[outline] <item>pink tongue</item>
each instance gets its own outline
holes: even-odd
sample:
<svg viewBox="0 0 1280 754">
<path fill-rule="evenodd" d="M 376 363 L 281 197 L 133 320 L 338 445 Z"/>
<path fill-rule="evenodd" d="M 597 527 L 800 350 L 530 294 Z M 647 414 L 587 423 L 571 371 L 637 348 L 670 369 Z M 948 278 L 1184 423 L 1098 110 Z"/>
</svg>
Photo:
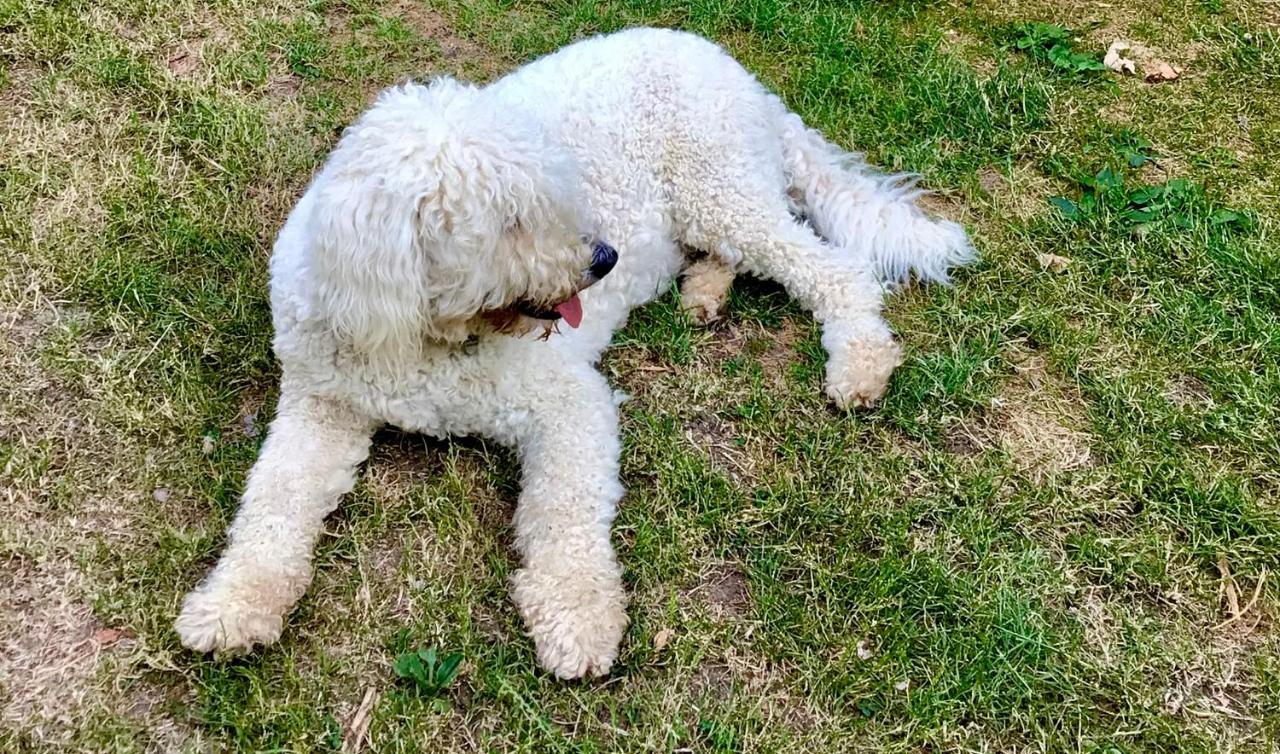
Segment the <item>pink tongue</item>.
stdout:
<svg viewBox="0 0 1280 754">
<path fill-rule="evenodd" d="M 573 296 L 557 305 L 555 309 L 563 318 L 566 323 L 572 328 L 578 328 L 582 320 L 583 316 L 581 303 L 577 294 Z"/>
</svg>

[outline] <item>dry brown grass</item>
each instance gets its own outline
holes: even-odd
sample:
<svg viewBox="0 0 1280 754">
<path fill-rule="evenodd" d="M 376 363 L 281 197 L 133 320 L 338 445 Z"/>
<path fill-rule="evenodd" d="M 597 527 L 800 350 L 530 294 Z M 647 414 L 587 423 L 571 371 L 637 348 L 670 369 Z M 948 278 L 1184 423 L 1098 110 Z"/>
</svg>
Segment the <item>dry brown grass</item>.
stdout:
<svg viewBox="0 0 1280 754">
<path fill-rule="evenodd" d="M 1053 475 L 1089 467 L 1094 461 L 1082 402 L 1049 375 L 1042 356 L 1023 351 L 1014 361 L 1015 373 L 992 402 L 992 407 L 974 420 L 957 422 L 948 429 L 947 440 L 949 448 L 962 454 L 970 454 L 990 448 L 999 448 L 1009 455 L 1018 468 L 1035 480 L 1042 482 Z"/>
</svg>

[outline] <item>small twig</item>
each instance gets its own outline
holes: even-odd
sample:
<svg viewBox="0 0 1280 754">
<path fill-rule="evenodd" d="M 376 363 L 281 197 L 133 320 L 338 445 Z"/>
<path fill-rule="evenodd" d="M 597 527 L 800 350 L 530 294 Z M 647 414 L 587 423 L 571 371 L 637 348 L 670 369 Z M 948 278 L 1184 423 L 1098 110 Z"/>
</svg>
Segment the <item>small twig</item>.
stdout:
<svg viewBox="0 0 1280 754">
<path fill-rule="evenodd" d="M 230 174 L 231 171 L 216 161 L 209 157 L 198 153 L 195 153 L 197 157 L 207 164 L 226 174 Z"/>
<path fill-rule="evenodd" d="M 375 687 L 367 687 L 363 699 L 348 725 L 348 731 L 343 741 L 342 750 L 345 754 L 354 754 L 361 749 L 371 721 L 371 713 L 377 698 Z"/>
<path fill-rule="evenodd" d="M 1240 611 L 1238 595 L 1238 591 L 1228 563 L 1225 554 L 1220 554 L 1217 563 L 1221 579 L 1221 588 L 1226 595 L 1230 616 L 1230 621 L 1238 620 L 1240 616 Z"/>
<path fill-rule="evenodd" d="M 1260 597 L 1261 592 L 1266 580 L 1268 573 L 1264 566 L 1249 600 L 1243 608 L 1239 608 L 1238 604 L 1229 598 L 1229 602 L 1232 602 L 1232 616 L 1212 628 L 1216 631 L 1226 627 L 1239 620 L 1249 613 L 1256 605 Z"/>
<path fill-rule="evenodd" d="M 1225 705 L 1219 703 L 1209 705 L 1212 709 L 1234 720 L 1245 722 L 1251 722 L 1255 723 L 1259 721 L 1255 718 L 1243 713 L 1241 713 Z"/>
</svg>

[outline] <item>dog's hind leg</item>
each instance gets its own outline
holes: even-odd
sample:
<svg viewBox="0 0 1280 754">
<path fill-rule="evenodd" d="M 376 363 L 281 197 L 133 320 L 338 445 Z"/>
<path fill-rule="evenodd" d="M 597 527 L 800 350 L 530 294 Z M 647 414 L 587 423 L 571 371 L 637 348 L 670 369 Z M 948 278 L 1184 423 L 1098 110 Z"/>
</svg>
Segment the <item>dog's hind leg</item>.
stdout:
<svg viewBox="0 0 1280 754">
<path fill-rule="evenodd" d="M 255 643 L 270 644 L 279 638 L 285 616 L 305 591 L 312 577 L 312 549 L 325 517 L 354 483 L 356 467 L 367 455 L 374 422 L 348 407 L 325 399 L 291 394 L 286 380 L 277 413 L 260 454 L 249 475 L 240 507 L 228 533 L 226 550 L 204 581 L 186 597 L 175 627 L 184 646 L 198 651 L 250 649 Z"/>
<path fill-rule="evenodd" d="M 828 353 L 825 387 L 829 396 L 841 408 L 870 405 L 879 399 L 886 390 L 890 376 L 900 361 L 900 349 L 881 313 L 885 289 L 867 263 L 823 242 L 810 228 L 798 222 L 780 206 L 771 213 L 744 213 L 737 215 L 739 221 L 725 239 L 742 257 L 742 268 L 757 276 L 777 281 L 822 324 L 822 343 Z"/>
<path fill-rule="evenodd" d="M 840 408 L 872 404 L 884 394 L 891 373 L 900 361 L 900 350 L 880 313 L 885 291 L 869 261 L 824 242 L 811 227 L 795 219 L 783 193 L 758 176 L 724 172 L 725 182 L 699 192 L 689 191 L 680 202 L 692 221 L 685 223 L 687 244 L 711 251 L 723 261 L 749 273 L 781 283 L 823 326 L 822 342 L 828 353 L 826 391 Z M 701 197 L 715 197 L 709 203 Z"/>
</svg>

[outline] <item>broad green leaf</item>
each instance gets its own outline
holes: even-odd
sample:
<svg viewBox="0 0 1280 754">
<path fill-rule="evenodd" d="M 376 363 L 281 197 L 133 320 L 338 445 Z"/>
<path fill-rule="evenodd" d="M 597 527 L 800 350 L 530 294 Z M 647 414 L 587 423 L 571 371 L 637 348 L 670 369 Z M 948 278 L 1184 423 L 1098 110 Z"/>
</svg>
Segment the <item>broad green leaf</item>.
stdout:
<svg viewBox="0 0 1280 754">
<path fill-rule="evenodd" d="M 1226 209 L 1215 211 L 1210 217 L 1210 222 L 1212 225 L 1235 224 L 1243 222 L 1245 216 L 1238 212 Z"/>
<path fill-rule="evenodd" d="M 1123 179 L 1109 166 L 1099 171 L 1093 179 L 1093 183 L 1096 188 L 1102 191 L 1107 191 L 1114 188 L 1121 188 L 1123 185 Z"/>
<path fill-rule="evenodd" d="M 1074 220 L 1078 220 L 1080 216 L 1080 210 L 1077 204 L 1071 200 L 1061 196 L 1049 197 L 1049 202 L 1060 211 L 1062 215 L 1068 219 Z"/>
<path fill-rule="evenodd" d="M 1137 168 L 1152 161 L 1152 158 L 1147 155 L 1137 151 L 1127 150 L 1124 153 L 1127 163 L 1132 167 Z"/>
<path fill-rule="evenodd" d="M 420 659 L 414 654 L 409 653 L 398 656 L 393 666 L 393 670 L 399 677 L 404 678 L 415 679 L 421 676 L 422 672 L 422 667 Z"/>
<path fill-rule="evenodd" d="M 1048 49 L 1048 59 L 1057 66 L 1064 67 L 1068 67 L 1071 51 L 1068 46 L 1061 44 L 1057 44 Z"/>
<path fill-rule="evenodd" d="M 1150 204 L 1153 200 L 1164 196 L 1166 189 L 1162 186 L 1150 186 L 1137 189 L 1129 193 L 1127 198 L 1132 203 L 1136 205 L 1143 205 Z"/>
<path fill-rule="evenodd" d="M 1076 53 L 1073 57 L 1073 61 L 1077 70 L 1081 72 L 1093 70 L 1106 70 L 1105 64 L 1093 55 L 1085 53 Z"/>
<path fill-rule="evenodd" d="M 458 652 L 453 652 L 445 656 L 436 672 L 436 680 L 440 687 L 442 688 L 452 682 L 456 676 L 460 665 L 463 659 L 463 655 Z"/>
</svg>

